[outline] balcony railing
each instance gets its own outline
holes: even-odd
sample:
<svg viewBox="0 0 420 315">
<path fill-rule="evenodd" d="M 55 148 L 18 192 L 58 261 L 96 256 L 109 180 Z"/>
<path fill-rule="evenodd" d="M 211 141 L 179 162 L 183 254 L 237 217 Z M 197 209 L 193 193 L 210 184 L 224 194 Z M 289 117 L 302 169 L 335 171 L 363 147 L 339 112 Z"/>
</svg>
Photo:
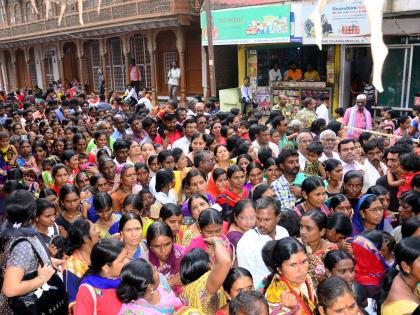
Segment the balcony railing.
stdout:
<svg viewBox="0 0 420 315">
<path fill-rule="evenodd" d="M 142 19 L 163 17 L 178 14 L 184 14 L 193 13 L 194 11 L 191 7 L 191 0 L 128 0 L 130 1 L 119 2 L 108 5 L 103 5 L 98 16 L 96 7 L 84 9 L 83 16 L 84 26 L 79 24 L 79 12 L 65 13 L 59 27 L 58 24 L 58 16 L 51 17 L 47 20 L 45 18 L 24 23 L 7 25 L 7 24 L 0 25 L 0 42 L 27 38 L 28 36 L 52 34 L 65 31 L 79 31 L 88 28 L 107 25 L 120 22 L 124 22 Z"/>
</svg>

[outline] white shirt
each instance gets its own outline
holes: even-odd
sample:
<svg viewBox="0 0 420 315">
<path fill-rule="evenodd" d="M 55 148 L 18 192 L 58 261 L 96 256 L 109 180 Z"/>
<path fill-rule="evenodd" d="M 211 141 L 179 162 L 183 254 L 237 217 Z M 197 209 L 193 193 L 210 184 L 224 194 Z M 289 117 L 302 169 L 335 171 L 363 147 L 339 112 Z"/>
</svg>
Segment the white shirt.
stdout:
<svg viewBox="0 0 420 315">
<path fill-rule="evenodd" d="M 168 84 L 170 85 L 179 86 L 180 72 L 180 68 L 176 68 L 176 69 L 171 68 L 168 72 Z"/>
<path fill-rule="evenodd" d="M 141 103 L 145 105 L 146 109 L 150 111 L 151 113 L 153 109 L 153 106 L 150 100 L 146 97 L 142 97 L 138 102 L 139 105 Z"/>
<path fill-rule="evenodd" d="M 364 184 L 363 190 L 365 191 L 371 186 L 377 185 L 376 184 L 377 179 L 381 176 L 377 169 L 366 159 L 364 166 L 365 171 L 369 176 L 368 175 L 369 182 L 365 183 Z M 380 166 L 385 176 L 387 172 L 387 167 L 384 163 L 380 162 Z"/>
<path fill-rule="evenodd" d="M 317 118 L 321 118 L 325 120 L 328 125 L 329 121 L 329 111 L 325 103 L 323 103 L 317 107 L 316 112 Z"/>
<path fill-rule="evenodd" d="M 332 154 L 332 159 L 335 159 L 341 161 L 339 154 L 333 151 Z M 323 151 L 321 158 L 319 159 L 322 163 L 323 162 L 327 160 L 330 159 L 330 158 L 326 156 L 324 152 Z"/>
<path fill-rule="evenodd" d="M 131 96 L 132 97 L 137 100 L 138 100 L 138 96 L 136 91 L 135 88 L 132 88 L 128 94 L 124 99 L 124 100 L 128 100 Z"/>
<path fill-rule="evenodd" d="M 340 159 L 341 162 L 343 166 L 343 173 L 344 175 L 349 171 L 351 170 L 364 171 L 363 180 L 363 186 L 362 191 L 365 192 L 369 186 L 370 181 L 369 178 L 370 174 L 367 171 L 364 165 L 363 165 L 356 161 L 354 161 L 351 163 L 347 163 L 344 161 Z"/>
<path fill-rule="evenodd" d="M 269 147 L 272 151 L 273 157 L 277 158 L 280 152 L 279 147 L 275 144 L 269 141 L 268 144 Z M 252 146 L 253 146 L 257 153 L 258 155 L 258 151 L 261 147 L 261 146 L 256 139 L 253 143 L 252 141 Z"/>
<path fill-rule="evenodd" d="M 244 84 L 241 88 L 241 96 L 242 100 L 244 97 L 247 102 L 248 102 L 252 100 L 252 92 L 250 86 L 246 86 Z"/>
<path fill-rule="evenodd" d="M 281 81 L 282 79 L 282 77 L 280 69 L 277 69 L 277 72 L 274 68 L 270 70 L 269 71 L 269 82 L 271 83 L 273 81 Z"/>
<path fill-rule="evenodd" d="M 189 151 L 190 144 L 191 144 L 187 137 L 183 137 L 175 141 L 172 145 L 172 149 L 177 148 L 183 149 L 182 150 L 185 155 L 188 155 Z"/>
<path fill-rule="evenodd" d="M 306 164 L 307 158 L 299 151 L 298 150 L 299 160 L 299 166 L 301 171 L 303 171 L 305 167 L 305 162 Z"/>
<path fill-rule="evenodd" d="M 259 233 L 258 228 L 257 228 L 246 231 L 243 235 L 239 241 L 237 245 L 237 252 L 238 266 L 245 268 L 251 273 L 253 278 L 254 286 L 257 287 L 264 278 L 270 274 L 269 270 L 266 266 L 263 261 L 261 252 L 263 248 L 266 243 L 272 240 L 269 235 L 263 235 Z M 275 241 L 289 236 L 288 231 L 284 228 L 276 225 Z"/>
</svg>

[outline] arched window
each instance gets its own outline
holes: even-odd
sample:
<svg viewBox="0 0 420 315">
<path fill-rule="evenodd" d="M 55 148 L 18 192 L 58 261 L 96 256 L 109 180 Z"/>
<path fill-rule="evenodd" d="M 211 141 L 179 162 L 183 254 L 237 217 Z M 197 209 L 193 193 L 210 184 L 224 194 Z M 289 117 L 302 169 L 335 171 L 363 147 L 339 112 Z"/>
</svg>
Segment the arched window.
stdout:
<svg viewBox="0 0 420 315">
<path fill-rule="evenodd" d="M 34 21 L 35 19 L 35 11 L 31 3 L 29 2 L 27 2 L 26 5 L 26 20 L 27 22 Z"/>
<path fill-rule="evenodd" d="M 2 4 L 0 4 L 0 24 L 3 24 L 7 23 L 6 14 L 6 9 L 4 5 Z"/>
<path fill-rule="evenodd" d="M 14 13 L 15 23 L 17 24 L 22 23 L 22 13 L 21 8 L 19 3 L 16 3 L 14 9 Z"/>
</svg>

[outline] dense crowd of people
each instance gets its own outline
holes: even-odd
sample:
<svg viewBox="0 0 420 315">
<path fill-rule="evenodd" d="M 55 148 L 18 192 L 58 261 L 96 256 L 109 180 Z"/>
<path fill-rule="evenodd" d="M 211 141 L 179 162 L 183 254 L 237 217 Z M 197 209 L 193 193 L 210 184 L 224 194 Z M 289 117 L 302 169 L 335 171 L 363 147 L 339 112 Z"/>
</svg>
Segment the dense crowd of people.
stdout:
<svg viewBox="0 0 420 315">
<path fill-rule="evenodd" d="M 317 116 L 317 108 L 326 105 L 321 97 L 303 99 L 303 108 L 295 113 L 283 94 L 267 118 L 255 109 L 243 115 L 237 107 L 222 113 L 217 97 L 203 101 L 197 95 L 185 106 L 172 99 L 163 105 L 151 105 L 149 93 L 140 92 L 139 101 L 116 93 L 89 97 L 54 85 L 44 91 L 37 89 L 0 95 L 0 206 L 3 223 L 0 231 L 2 288 L 0 299 L 0 314 L 184 314 L 227 315 L 296 314 L 300 315 L 363 314 L 391 315 L 420 313 L 420 160 L 417 138 L 420 132 L 420 108 L 413 108 L 413 115 L 396 118 L 392 110 L 385 108 L 376 120 L 366 108 L 366 95 L 359 95 L 355 105 L 326 119 Z"/>
</svg>

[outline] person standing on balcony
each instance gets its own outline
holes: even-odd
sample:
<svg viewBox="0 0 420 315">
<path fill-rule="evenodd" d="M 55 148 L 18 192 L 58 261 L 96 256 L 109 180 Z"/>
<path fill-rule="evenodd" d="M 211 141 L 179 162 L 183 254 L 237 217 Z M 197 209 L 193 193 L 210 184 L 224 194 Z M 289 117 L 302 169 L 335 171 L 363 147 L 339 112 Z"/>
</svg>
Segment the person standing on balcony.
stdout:
<svg viewBox="0 0 420 315">
<path fill-rule="evenodd" d="M 138 65 L 136 64 L 134 59 L 131 60 L 131 65 L 129 66 L 130 80 L 130 85 L 135 88 L 136 93 L 138 93 L 140 89 L 140 76 L 141 76 Z"/>
<path fill-rule="evenodd" d="M 177 66 L 177 62 L 175 61 L 173 62 L 172 63 L 172 67 L 169 69 L 168 74 L 168 84 L 169 98 L 172 99 L 176 100 L 177 98 L 176 94 L 179 87 L 179 84 L 181 73 L 180 69 Z"/>
</svg>

